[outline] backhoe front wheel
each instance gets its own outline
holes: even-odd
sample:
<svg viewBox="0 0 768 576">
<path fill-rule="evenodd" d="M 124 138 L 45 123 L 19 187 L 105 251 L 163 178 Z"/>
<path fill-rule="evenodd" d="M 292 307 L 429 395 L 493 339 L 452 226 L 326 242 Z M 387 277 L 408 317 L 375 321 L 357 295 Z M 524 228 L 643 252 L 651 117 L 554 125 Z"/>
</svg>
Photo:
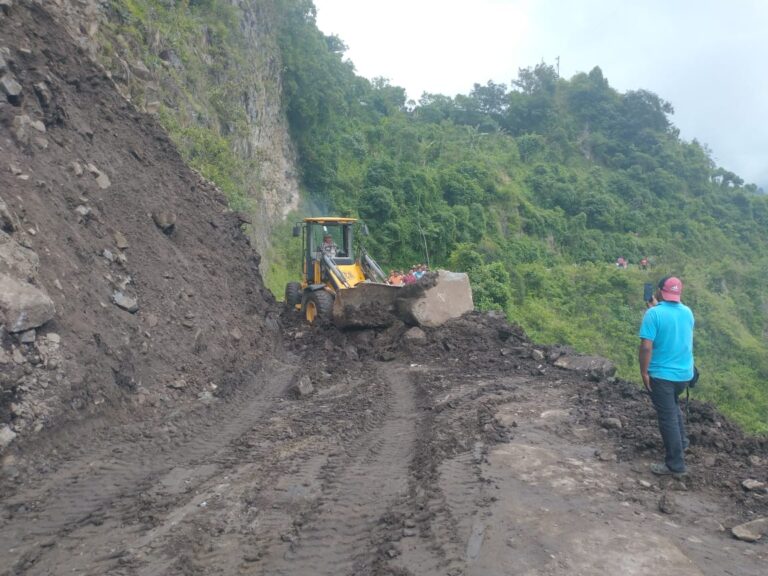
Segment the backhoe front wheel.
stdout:
<svg viewBox="0 0 768 576">
<path fill-rule="evenodd" d="M 314 324 L 319 319 L 330 319 L 332 314 L 333 302 L 333 296 L 328 292 L 323 289 L 307 293 L 303 306 L 303 310 L 305 318 L 310 324 Z"/>
<path fill-rule="evenodd" d="M 302 292 L 300 283 L 296 282 L 290 282 L 286 284 L 285 293 L 285 302 L 286 306 L 292 309 L 297 305 L 301 303 L 302 297 Z"/>
</svg>

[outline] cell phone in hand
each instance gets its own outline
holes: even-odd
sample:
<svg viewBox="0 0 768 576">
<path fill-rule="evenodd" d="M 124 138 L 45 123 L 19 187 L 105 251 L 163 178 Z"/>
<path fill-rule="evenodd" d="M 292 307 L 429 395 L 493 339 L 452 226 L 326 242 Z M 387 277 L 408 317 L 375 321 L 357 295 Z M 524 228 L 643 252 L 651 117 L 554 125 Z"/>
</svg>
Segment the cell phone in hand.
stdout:
<svg viewBox="0 0 768 576">
<path fill-rule="evenodd" d="M 645 283 L 644 286 L 644 295 L 643 297 L 645 302 L 651 302 L 653 298 L 654 294 L 653 284 L 651 283 Z"/>
</svg>

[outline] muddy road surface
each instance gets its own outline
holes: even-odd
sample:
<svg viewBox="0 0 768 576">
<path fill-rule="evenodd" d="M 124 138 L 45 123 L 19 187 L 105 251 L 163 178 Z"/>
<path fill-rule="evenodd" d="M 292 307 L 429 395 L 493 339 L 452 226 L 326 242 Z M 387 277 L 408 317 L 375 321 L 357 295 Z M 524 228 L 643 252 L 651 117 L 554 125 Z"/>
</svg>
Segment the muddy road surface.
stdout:
<svg viewBox="0 0 768 576">
<path fill-rule="evenodd" d="M 764 445 L 730 436 L 733 461 L 752 463 L 726 467 L 694 421 L 690 477 L 682 481 L 653 478 L 646 469 L 656 454 L 654 423 L 639 424 L 651 413 L 628 384 L 595 382 L 543 362 L 521 332 L 495 317 L 473 314 L 439 330 L 419 333 L 398 325 L 385 331 L 337 332 L 329 327 L 308 328 L 291 317 L 285 317 L 286 357 L 267 360 L 219 385 L 215 394 L 140 422 L 108 418 L 70 426 L 4 464 L 0 525 L 0 574 L 226 575 L 241 574 L 287 575 L 652 574 L 764 574 L 768 553 L 764 543 L 745 543 L 732 538 L 728 528 L 765 512 L 763 496 L 744 494 L 736 479 L 764 473 Z M 705 406 L 693 410 L 701 420 Z"/>
</svg>

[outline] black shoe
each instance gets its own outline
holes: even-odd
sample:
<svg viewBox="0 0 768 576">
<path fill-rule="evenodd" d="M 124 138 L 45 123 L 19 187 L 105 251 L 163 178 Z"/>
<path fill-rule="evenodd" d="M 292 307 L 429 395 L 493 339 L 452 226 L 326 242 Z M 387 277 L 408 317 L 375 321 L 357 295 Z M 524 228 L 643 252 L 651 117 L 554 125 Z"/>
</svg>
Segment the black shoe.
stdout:
<svg viewBox="0 0 768 576">
<path fill-rule="evenodd" d="M 661 463 L 653 463 L 650 465 L 650 469 L 653 474 L 660 475 L 668 475 L 678 477 L 686 476 L 688 472 L 684 471 L 680 472 L 676 472 L 668 468 L 667 464 Z"/>
</svg>

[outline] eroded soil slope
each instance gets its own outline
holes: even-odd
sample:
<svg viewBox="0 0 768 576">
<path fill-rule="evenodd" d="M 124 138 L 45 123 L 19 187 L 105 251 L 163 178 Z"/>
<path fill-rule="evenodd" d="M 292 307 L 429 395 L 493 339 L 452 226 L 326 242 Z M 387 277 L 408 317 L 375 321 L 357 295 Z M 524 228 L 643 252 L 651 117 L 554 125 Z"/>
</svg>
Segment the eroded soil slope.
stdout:
<svg viewBox="0 0 768 576">
<path fill-rule="evenodd" d="M 213 394 L 226 374 L 236 374 L 276 351 L 278 323 L 271 319 L 273 300 L 264 288 L 258 271 L 259 258 L 242 232 L 238 216 L 227 210 L 224 196 L 188 168 L 154 118 L 138 112 L 120 96 L 102 70 L 89 61 L 50 16 L 42 2 L 14 2 L 0 17 L 0 48 L 4 91 L 0 100 L 0 205 L 4 206 L 0 239 L 0 271 L 49 296 L 56 308 L 50 320 L 30 331 L 13 333 L 9 318 L 0 334 L 0 424 L 8 439 L 31 440 L 41 431 L 61 421 L 94 413 L 111 414 L 111 410 L 168 410 L 177 401 Z"/>
</svg>

